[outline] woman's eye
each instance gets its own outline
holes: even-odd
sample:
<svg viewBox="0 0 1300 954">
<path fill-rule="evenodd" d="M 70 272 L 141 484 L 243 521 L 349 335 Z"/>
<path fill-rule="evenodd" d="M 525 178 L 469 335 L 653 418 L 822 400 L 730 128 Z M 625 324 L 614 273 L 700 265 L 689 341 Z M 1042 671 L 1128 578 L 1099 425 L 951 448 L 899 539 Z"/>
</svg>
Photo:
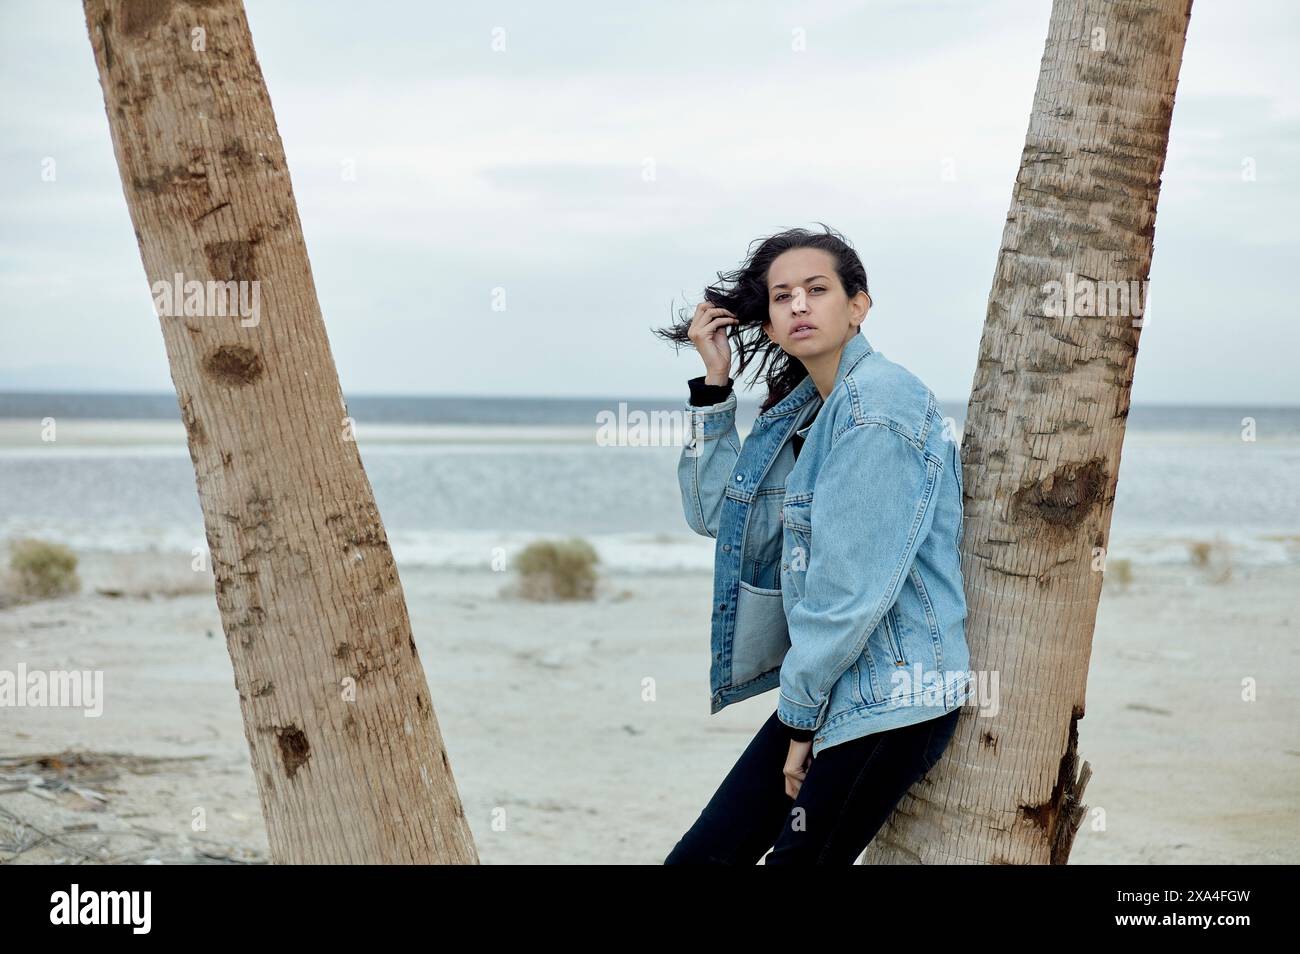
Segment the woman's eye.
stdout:
<svg viewBox="0 0 1300 954">
<path fill-rule="evenodd" d="M 813 290 L 815 291 L 820 290 L 825 290 L 825 286 L 814 286 Z"/>
</svg>

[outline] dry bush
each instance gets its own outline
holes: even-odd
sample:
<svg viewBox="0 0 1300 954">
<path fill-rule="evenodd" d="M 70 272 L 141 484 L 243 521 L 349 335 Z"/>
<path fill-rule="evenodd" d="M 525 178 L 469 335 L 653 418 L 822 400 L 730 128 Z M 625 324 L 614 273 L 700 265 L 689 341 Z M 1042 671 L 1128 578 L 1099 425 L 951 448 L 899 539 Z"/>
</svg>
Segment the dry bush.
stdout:
<svg viewBox="0 0 1300 954">
<path fill-rule="evenodd" d="M 520 575 L 520 593 L 524 598 L 539 601 L 585 599 L 593 599 L 596 579 L 595 565 L 599 559 L 594 547 L 578 537 L 563 541 L 537 541 L 524 548 L 515 560 L 515 565 Z"/>
<path fill-rule="evenodd" d="M 6 588 L 21 599 L 45 599 L 77 592 L 81 585 L 76 570 L 78 560 L 76 554 L 67 546 L 31 538 L 20 538 L 10 543 L 9 577 Z"/>
<path fill-rule="evenodd" d="M 1125 588 L 1132 582 L 1134 577 L 1132 563 L 1130 559 L 1107 559 L 1105 566 L 1103 585 L 1112 580 Z"/>
<path fill-rule="evenodd" d="M 1230 544 L 1222 540 L 1209 541 L 1195 541 L 1189 544 L 1190 561 L 1196 566 L 1206 571 L 1210 581 L 1223 584 L 1232 578 L 1233 570 Z"/>
</svg>

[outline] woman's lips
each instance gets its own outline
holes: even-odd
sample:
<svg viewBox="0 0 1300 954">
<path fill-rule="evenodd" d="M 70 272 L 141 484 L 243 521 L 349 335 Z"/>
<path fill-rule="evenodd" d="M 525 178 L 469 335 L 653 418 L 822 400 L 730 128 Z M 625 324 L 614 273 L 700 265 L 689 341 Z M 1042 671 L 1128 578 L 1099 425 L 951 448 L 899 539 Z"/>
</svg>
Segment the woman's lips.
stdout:
<svg viewBox="0 0 1300 954">
<path fill-rule="evenodd" d="M 817 331 L 815 327 L 809 325 L 800 328 L 791 333 L 791 338 L 802 339 L 810 336 Z"/>
</svg>

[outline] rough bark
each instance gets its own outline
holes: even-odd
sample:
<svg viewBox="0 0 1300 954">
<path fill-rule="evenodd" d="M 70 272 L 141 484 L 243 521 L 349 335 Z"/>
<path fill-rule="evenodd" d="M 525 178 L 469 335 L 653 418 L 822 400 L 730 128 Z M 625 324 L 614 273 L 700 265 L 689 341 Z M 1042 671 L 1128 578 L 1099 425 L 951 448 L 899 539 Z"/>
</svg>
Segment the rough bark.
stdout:
<svg viewBox="0 0 1300 954">
<path fill-rule="evenodd" d="M 1056 0 L 993 284 L 962 439 L 965 511 L 962 563 L 969 608 L 967 631 L 974 669 L 999 673 L 998 714 L 990 718 L 968 705 L 944 759 L 912 789 L 863 855 L 863 863 L 1065 863 L 1086 810 L 1081 800 L 1090 770 L 1077 754 L 1077 724 L 1084 714 L 1086 681 L 1141 325 L 1132 302 L 1127 314 L 1052 314 L 1050 283 L 1135 281 L 1144 289 L 1151 265 L 1157 200 L 1191 5 L 1188 0 Z"/>
<path fill-rule="evenodd" d="M 159 314 L 194 468 L 224 628 L 273 858 L 280 863 L 478 862 L 443 742 L 390 548 L 352 433 L 312 278 L 283 148 L 241 2 L 234 0 L 200 2 L 85 0 L 84 7 L 125 195 L 150 287 L 161 280 L 258 282 L 261 319 L 250 325 L 240 316 Z"/>
</svg>

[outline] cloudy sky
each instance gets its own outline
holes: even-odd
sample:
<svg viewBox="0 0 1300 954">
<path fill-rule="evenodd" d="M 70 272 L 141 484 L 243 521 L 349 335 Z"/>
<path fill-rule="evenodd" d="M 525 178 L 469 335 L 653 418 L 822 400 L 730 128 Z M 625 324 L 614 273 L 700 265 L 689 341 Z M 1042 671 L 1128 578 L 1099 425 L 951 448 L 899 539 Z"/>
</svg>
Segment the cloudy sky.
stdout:
<svg viewBox="0 0 1300 954">
<path fill-rule="evenodd" d="M 275 109 L 334 354 L 347 394 L 565 395 L 676 398 L 702 366 L 692 350 L 677 352 L 648 332 L 741 260 L 754 237 L 824 220 L 849 236 L 864 258 L 876 304 L 864 329 L 873 344 L 951 401 L 968 397 L 988 295 L 1051 12 L 1048 0 L 909 0 L 862 2 L 459 3 L 245 0 L 254 40 Z M 1294 57 L 1300 14 L 1290 0 L 1195 0 L 1161 193 L 1149 308 L 1134 385 L 1135 402 L 1300 403 L 1300 328 L 1290 286 L 1300 252 L 1300 106 Z M 0 0 L 0 389 L 172 390 L 166 354 L 125 204 L 80 3 L 71 0 Z M 56 181 L 41 181 L 46 157 L 56 160 Z M 506 310 L 492 309 L 493 289 L 506 289 Z M 1253 159 L 1257 179 L 1243 182 L 1242 160 Z M 792 51 L 793 31 L 806 35 L 806 51 Z"/>
</svg>

